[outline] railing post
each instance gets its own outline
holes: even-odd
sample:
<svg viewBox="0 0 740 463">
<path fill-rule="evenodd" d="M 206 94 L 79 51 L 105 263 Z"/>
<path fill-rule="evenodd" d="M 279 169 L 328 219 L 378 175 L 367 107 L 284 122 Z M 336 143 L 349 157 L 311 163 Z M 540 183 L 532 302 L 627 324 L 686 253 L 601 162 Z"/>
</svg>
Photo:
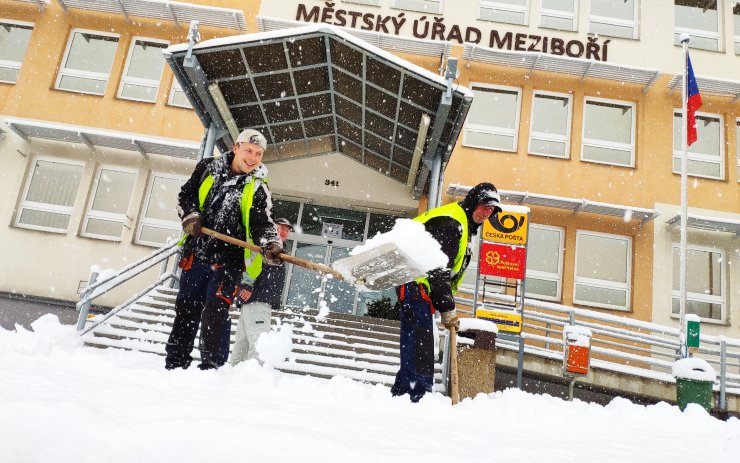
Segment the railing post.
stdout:
<svg viewBox="0 0 740 463">
<path fill-rule="evenodd" d="M 723 411 L 727 409 L 726 396 L 726 388 L 727 366 L 727 349 L 726 342 L 723 338 L 720 342 L 720 387 L 719 408 Z"/>
<path fill-rule="evenodd" d="M 545 346 L 546 350 L 549 350 L 550 348 L 550 344 L 549 339 L 550 337 L 551 323 L 547 322 L 546 325 L 546 331 L 545 335 L 548 340 L 547 342 L 546 340 Z"/>
<path fill-rule="evenodd" d="M 176 281 L 179 281 L 179 275 L 181 275 L 181 269 L 179 268 L 179 264 L 181 259 L 182 251 L 181 247 L 174 255 L 174 260 L 172 268 L 172 277 L 169 282 L 169 287 L 174 289 Z"/>
<path fill-rule="evenodd" d="M 87 319 L 88 314 L 91 306 L 91 301 L 87 300 L 81 305 L 80 310 L 77 326 L 77 331 L 81 331 L 84 330 Z M 85 290 L 82 291 L 81 298 L 82 300 L 86 299 L 90 291 L 87 289 L 95 283 L 99 275 L 98 270 L 92 270 L 90 274 L 89 280 Z"/>
</svg>

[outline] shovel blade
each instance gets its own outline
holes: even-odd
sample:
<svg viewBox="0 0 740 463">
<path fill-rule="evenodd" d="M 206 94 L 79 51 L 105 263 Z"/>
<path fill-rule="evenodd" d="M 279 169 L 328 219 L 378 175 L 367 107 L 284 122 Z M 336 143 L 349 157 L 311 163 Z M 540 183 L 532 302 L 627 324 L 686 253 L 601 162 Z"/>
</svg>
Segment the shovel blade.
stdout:
<svg viewBox="0 0 740 463">
<path fill-rule="evenodd" d="M 337 260 L 331 265 L 337 270 L 345 274 L 349 274 L 355 279 L 355 284 L 363 286 L 372 291 L 379 291 L 396 287 L 425 275 L 425 271 L 393 243 L 385 243 L 385 244 L 353 256 Z"/>
</svg>

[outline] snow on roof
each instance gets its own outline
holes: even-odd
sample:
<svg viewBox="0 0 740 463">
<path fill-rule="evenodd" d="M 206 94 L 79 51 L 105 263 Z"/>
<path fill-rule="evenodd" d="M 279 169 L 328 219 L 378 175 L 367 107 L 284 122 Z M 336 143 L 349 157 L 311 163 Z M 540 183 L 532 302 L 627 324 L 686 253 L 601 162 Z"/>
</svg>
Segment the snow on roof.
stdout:
<svg viewBox="0 0 740 463">
<path fill-rule="evenodd" d="M 397 66 L 413 72 L 442 86 L 446 86 L 447 82 L 443 77 L 410 62 L 354 36 L 339 28 L 328 24 L 314 24 L 305 26 L 272 31 L 230 36 L 206 40 L 195 45 L 194 50 L 200 50 L 217 47 L 266 41 L 316 33 L 321 33 L 337 37 L 351 43 L 392 63 Z M 170 54 L 187 51 L 189 44 L 183 43 L 170 46 L 163 53 Z M 472 91 L 462 85 L 455 85 L 455 91 L 459 91 L 465 98 L 472 99 L 473 95 Z"/>
</svg>

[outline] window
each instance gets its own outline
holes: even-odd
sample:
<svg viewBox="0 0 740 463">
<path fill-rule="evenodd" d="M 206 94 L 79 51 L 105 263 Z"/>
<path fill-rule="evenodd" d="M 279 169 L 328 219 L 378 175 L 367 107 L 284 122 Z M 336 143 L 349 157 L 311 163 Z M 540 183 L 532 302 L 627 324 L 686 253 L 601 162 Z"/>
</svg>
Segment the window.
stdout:
<svg viewBox="0 0 740 463">
<path fill-rule="evenodd" d="M 504 151 L 516 151 L 518 142 L 518 131 L 520 107 L 520 89 L 510 87 L 484 86 L 472 84 L 471 88 L 475 96 L 474 101 L 469 112 L 463 144 L 467 146 Z"/>
<path fill-rule="evenodd" d="M 596 307 L 628 310 L 630 302 L 631 254 L 631 238 L 622 236 L 593 232 L 577 231 L 576 244 L 576 259 L 574 289 L 574 303 Z"/>
<path fill-rule="evenodd" d="M 480 5 L 478 18 L 482 20 L 487 20 L 502 23 L 521 25 L 528 25 L 529 0 L 481 0 Z"/>
<path fill-rule="evenodd" d="M 687 33 L 691 35 L 691 40 L 688 47 L 716 51 L 720 50 L 720 31 L 719 20 L 720 16 L 717 0 L 674 0 L 674 44 L 680 45 L 680 33 Z"/>
<path fill-rule="evenodd" d="M 723 125 L 722 116 L 703 113 L 696 113 L 696 120 L 697 140 L 688 148 L 688 174 L 693 176 L 717 179 L 724 179 L 724 154 L 723 149 L 724 143 L 722 129 Z M 682 141 L 682 131 L 683 127 L 681 111 L 674 111 L 673 126 L 673 141 L 674 147 L 673 172 L 681 174 Z"/>
<path fill-rule="evenodd" d="M 27 49 L 33 28 L 33 24 L 31 23 L 2 20 L 0 22 L 0 82 L 9 83 L 16 83 L 18 74 Z"/>
<path fill-rule="evenodd" d="M 571 111 L 572 96 L 565 94 L 535 91 L 533 95 L 530 132 L 528 152 L 532 154 L 565 158 L 569 158 L 570 145 Z"/>
<path fill-rule="evenodd" d="M 561 301 L 562 287 L 563 254 L 564 244 L 564 230 L 558 227 L 530 224 L 527 251 L 526 290 L 526 296 L 541 299 L 557 301 Z"/>
<path fill-rule="evenodd" d="M 687 250 L 687 256 L 686 267 L 687 271 L 686 286 L 687 294 L 686 313 L 695 314 L 705 319 L 712 320 L 724 320 L 724 302 L 723 289 L 725 285 L 723 268 L 724 254 L 722 250 L 689 246 Z M 680 246 L 673 246 L 673 271 L 672 314 L 680 314 Z"/>
<path fill-rule="evenodd" d="M 134 38 L 130 47 L 126 65 L 117 97 L 121 98 L 147 102 L 155 102 L 165 62 L 162 51 L 168 46 L 168 42 L 156 41 L 149 39 Z"/>
<path fill-rule="evenodd" d="M 540 26 L 544 28 L 572 31 L 576 31 L 578 27 L 578 0 L 541 0 L 540 15 Z"/>
<path fill-rule="evenodd" d="M 638 38 L 638 33 L 637 20 L 638 16 L 639 0 L 590 0 L 589 23 L 589 32 L 614 37 L 634 39 Z"/>
<path fill-rule="evenodd" d="M 168 240 L 176 239 L 181 234 L 181 224 L 176 212 L 178 194 L 187 178 L 163 173 L 152 173 L 147 187 L 147 191 L 144 202 L 144 207 L 140 219 L 135 242 L 139 244 L 155 246 L 160 246 L 166 244 Z"/>
<path fill-rule="evenodd" d="M 740 3 L 736 2 L 733 6 L 733 11 L 734 33 L 734 48 L 735 54 L 740 54 Z"/>
<path fill-rule="evenodd" d="M 192 106 L 177 80 L 173 80 L 171 90 L 168 101 L 168 105 L 174 106 L 192 109 Z"/>
<path fill-rule="evenodd" d="M 584 105 L 584 117 L 581 159 L 585 161 L 600 163 L 634 167 L 635 136 L 634 132 L 635 122 L 634 104 L 620 101 L 592 98 L 586 98 Z"/>
<path fill-rule="evenodd" d="M 350 240 L 355 241 L 363 241 L 365 230 L 367 212 L 363 212 L 318 205 L 310 204 L 304 204 L 301 222 L 302 232 L 309 235 L 322 236 L 329 238 Z"/>
<path fill-rule="evenodd" d="M 19 209 L 16 218 L 15 225 L 24 228 L 62 233 L 66 232 L 68 227 L 84 168 L 84 164 L 80 162 L 66 161 L 44 158 L 36 158 L 32 165 Z"/>
<path fill-rule="evenodd" d="M 58 74 L 55 88 L 70 91 L 99 95 L 103 95 L 106 89 L 116 50 L 119 39 L 117 35 L 108 33 L 73 30 L 67 45 L 62 66 Z"/>
<path fill-rule="evenodd" d="M 83 223 L 81 235 L 88 237 L 120 241 L 128 221 L 127 214 L 135 183 L 137 174 L 136 170 L 128 170 L 117 167 L 100 167 L 97 172 L 93 186 L 92 197 Z"/>
<path fill-rule="evenodd" d="M 429 13 L 442 13 L 444 0 L 392 0 L 391 5 L 392 8 Z"/>
</svg>

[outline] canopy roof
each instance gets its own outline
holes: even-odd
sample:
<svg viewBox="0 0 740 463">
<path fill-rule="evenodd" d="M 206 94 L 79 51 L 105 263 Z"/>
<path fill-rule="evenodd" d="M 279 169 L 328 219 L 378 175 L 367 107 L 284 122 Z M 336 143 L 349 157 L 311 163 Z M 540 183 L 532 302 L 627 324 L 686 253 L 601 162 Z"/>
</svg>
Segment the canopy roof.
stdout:
<svg viewBox="0 0 740 463">
<path fill-rule="evenodd" d="M 339 152 L 398 181 L 406 183 L 417 198 L 422 193 L 428 177 L 431 159 L 440 154 L 446 163 L 453 150 L 473 96 L 464 86 L 449 86 L 444 78 L 376 47 L 339 29 L 324 24 L 203 41 L 192 48 L 193 66 L 184 65 L 189 49 L 188 44 L 171 46 L 165 53 L 168 63 L 205 127 L 214 124 L 219 133 L 218 146 L 221 151 L 230 149 L 239 131 L 249 127 L 259 130 L 267 137 L 268 145 L 264 161 L 271 162 L 334 152 Z"/>
<path fill-rule="evenodd" d="M 687 214 L 687 227 L 691 228 L 721 232 L 731 233 L 740 236 L 740 220 L 718 217 L 704 216 L 693 214 Z M 671 227 L 679 226 L 681 222 L 681 214 L 679 213 L 670 218 L 666 223 Z"/>
</svg>

